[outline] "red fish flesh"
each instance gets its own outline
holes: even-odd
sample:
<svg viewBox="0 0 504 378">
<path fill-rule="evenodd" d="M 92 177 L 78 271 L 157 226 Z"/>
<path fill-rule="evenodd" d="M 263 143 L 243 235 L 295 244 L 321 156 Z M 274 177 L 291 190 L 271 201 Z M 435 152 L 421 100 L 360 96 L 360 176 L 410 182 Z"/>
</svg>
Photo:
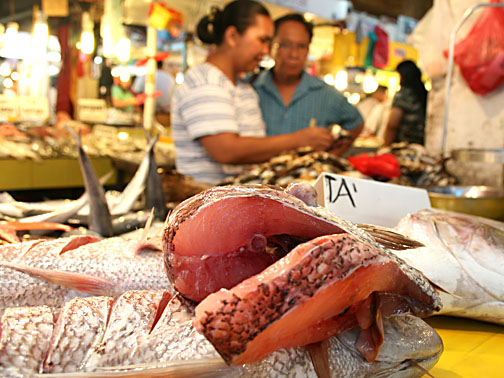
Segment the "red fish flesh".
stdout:
<svg viewBox="0 0 504 378">
<path fill-rule="evenodd" d="M 208 295 L 221 288 L 230 288 L 247 278 L 260 272 L 283 256 L 299 243 L 327 234 L 349 233 L 376 245 L 376 238 L 371 237 L 369 233 L 351 223 L 338 218 L 324 208 L 310 205 L 315 203 L 313 188 L 303 188 L 302 184 L 288 188 L 284 191 L 277 187 L 256 185 L 252 186 L 238 186 L 216 187 L 192 197 L 182 203 L 171 213 L 163 237 L 164 262 L 167 273 L 176 290 L 191 300 L 199 302 Z M 384 232 L 380 232 L 380 237 L 394 243 L 411 247 L 414 243 L 401 236 L 390 234 L 383 238 Z"/>
<path fill-rule="evenodd" d="M 210 295 L 196 307 L 195 327 L 206 337 L 229 364 L 236 365 L 258 361 L 277 349 L 315 343 L 358 325 L 362 330 L 356 346 L 366 360 L 373 362 L 383 341 L 382 317 L 404 313 L 412 313 L 421 317 L 427 316 L 441 307 L 436 291 L 422 274 L 379 245 L 374 245 L 348 234 L 323 236 L 299 245 L 283 258 L 259 274 L 246 280 L 229 290 L 223 289 Z"/>
</svg>

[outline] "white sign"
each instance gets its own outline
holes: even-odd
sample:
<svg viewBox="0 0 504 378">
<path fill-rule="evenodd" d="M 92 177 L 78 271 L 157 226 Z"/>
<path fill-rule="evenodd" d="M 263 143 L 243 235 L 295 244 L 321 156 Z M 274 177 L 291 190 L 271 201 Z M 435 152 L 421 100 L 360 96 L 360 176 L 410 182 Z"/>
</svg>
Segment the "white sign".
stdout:
<svg viewBox="0 0 504 378">
<path fill-rule="evenodd" d="M 46 122 L 49 118 L 49 103 L 47 97 L 39 96 L 19 96 L 19 116 L 20 120 L 24 121 L 42 123 Z"/>
<path fill-rule="evenodd" d="M 18 104 L 17 97 L 11 96 L 0 95 L 0 122 L 11 122 L 17 120 L 18 112 Z"/>
<path fill-rule="evenodd" d="M 383 183 L 371 180 L 360 179 L 334 174 L 322 173 L 314 184 L 318 194 L 318 203 L 342 218 L 357 223 L 364 223 L 387 227 L 395 227 L 400 220 L 409 213 L 414 213 L 420 210 L 431 207 L 427 190 L 392 184 Z"/>
<path fill-rule="evenodd" d="M 77 110 L 77 119 L 83 122 L 96 123 L 102 123 L 106 122 L 107 118 L 107 105 L 105 99 L 83 99 L 78 99 Z"/>
</svg>

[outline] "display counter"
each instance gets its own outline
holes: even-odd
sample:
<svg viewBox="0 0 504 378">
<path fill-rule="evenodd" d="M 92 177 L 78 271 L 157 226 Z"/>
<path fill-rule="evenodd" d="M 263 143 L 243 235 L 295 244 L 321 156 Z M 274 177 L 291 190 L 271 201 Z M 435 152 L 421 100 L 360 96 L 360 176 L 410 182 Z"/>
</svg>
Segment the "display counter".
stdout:
<svg viewBox="0 0 504 378">
<path fill-rule="evenodd" d="M 437 378 L 504 378 L 504 368 L 502 362 L 504 354 L 504 326 L 460 318 L 444 316 L 436 316 L 425 319 L 438 333 L 443 340 L 444 350 L 439 361 L 428 373 Z M 424 374 L 424 378 L 429 377 Z"/>
<path fill-rule="evenodd" d="M 44 189 L 67 188 L 82 187 L 84 184 L 78 160 L 73 158 L 55 158 L 51 159 L 45 159 L 40 161 L 28 160 L 0 159 L 0 191 L 13 190 L 25 190 Z M 98 177 L 102 177 L 112 171 L 112 175 L 104 185 L 115 185 L 117 180 L 117 171 L 113 164 L 111 159 L 107 157 L 89 158 Z"/>
</svg>

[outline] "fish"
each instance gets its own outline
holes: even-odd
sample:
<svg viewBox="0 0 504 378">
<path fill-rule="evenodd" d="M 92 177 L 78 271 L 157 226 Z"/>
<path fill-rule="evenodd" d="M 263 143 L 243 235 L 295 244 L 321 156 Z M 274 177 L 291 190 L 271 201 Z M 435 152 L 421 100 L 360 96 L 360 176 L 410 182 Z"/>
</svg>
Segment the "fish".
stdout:
<svg viewBox="0 0 504 378">
<path fill-rule="evenodd" d="M 367 361 L 371 362 L 375 360 L 383 339 L 382 319 L 396 314 L 411 313 L 420 317 L 425 317 L 440 309 L 441 303 L 435 289 L 422 274 L 409 266 L 386 249 L 363 241 L 355 235 L 342 233 L 322 236 L 299 245 L 282 258 L 258 274 L 247 279 L 230 289 L 222 289 L 211 294 L 198 304 L 195 310 L 195 326 L 215 347 L 230 366 L 258 361 L 277 349 L 320 342 L 349 328 L 358 326 L 362 329 L 356 347 Z"/>
<path fill-rule="evenodd" d="M 421 271 L 431 281 L 446 291 L 440 293 L 444 306 L 437 314 L 465 317 L 504 325 L 504 223 L 497 221 L 475 216 L 436 209 L 425 209 L 413 214 L 408 215 L 401 219 L 395 228 L 398 232 L 421 241 L 425 246 L 414 250 L 394 251 L 400 258 Z"/>
<path fill-rule="evenodd" d="M 113 205 L 112 210 L 112 215 L 118 215 L 127 213 L 132 207 L 137 198 L 144 192 L 149 171 L 151 164 L 151 159 L 153 156 L 152 152 L 156 142 L 157 142 L 157 138 L 152 138 L 148 144 L 143 158 L 135 174 L 126 187 L 121 193 L 116 204 Z"/>
<path fill-rule="evenodd" d="M 378 243 L 387 244 L 387 248 L 404 248 L 418 246 L 417 242 L 394 232 L 385 233 L 381 231 L 374 237 L 369 233 L 374 231 L 370 225 L 365 229 L 339 218 L 322 206 L 310 206 L 316 203 L 316 193 L 312 186 L 307 183 L 298 182 L 288 186 L 284 191 L 278 187 L 259 185 L 242 185 L 215 187 L 200 193 L 180 203 L 170 214 L 163 235 L 163 246 L 165 267 L 174 288 L 184 296 L 198 303 L 208 295 L 221 288 L 230 288 L 247 278 L 260 272 L 284 255 L 299 243 L 324 235 L 340 233 L 349 233 L 356 236 L 361 240 L 382 250 Z"/>
<path fill-rule="evenodd" d="M 154 154 L 154 149 L 150 148 L 148 151 L 149 155 L 149 165 L 146 186 L 145 200 L 147 209 L 151 209 L 154 208 L 154 214 L 156 218 L 164 221 L 166 219 L 168 212 L 161 177 L 158 172 Z M 152 139 L 158 140 L 159 134 Z"/>
<path fill-rule="evenodd" d="M 67 301 L 57 315 L 49 306 L 8 308 L 1 317 L 0 358 L 0 374 L 7 377 L 30 376 L 43 378 L 74 377 L 159 377 L 163 376 L 192 377 L 284 377 L 291 376 L 316 377 L 316 371 L 306 347 L 295 347 L 276 351 L 257 363 L 238 366 L 228 366 L 208 341 L 193 328 L 194 306 L 178 295 L 166 290 L 136 290 L 124 293 L 117 300 L 107 296 L 80 298 L 74 298 Z M 400 315 L 384 320 L 385 342 L 375 362 L 367 363 L 353 347 L 358 334 L 355 329 L 351 329 L 327 340 L 330 377 L 420 377 L 437 362 L 443 350 L 442 340 L 430 326 L 419 318 L 411 315 Z"/>
<path fill-rule="evenodd" d="M 117 297 L 128 290 L 139 289 L 160 289 L 173 290 L 163 269 L 163 257 L 161 251 L 161 237 L 146 240 L 134 239 L 127 240 L 117 237 L 102 240 L 91 235 L 82 235 L 51 240 L 40 239 L 11 244 L 0 245 L 0 313 L 6 308 L 11 307 L 45 305 L 58 309 L 69 299 L 77 296 L 102 295 Z"/>
<path fill-rule="evenodd" d="M 83 148 L 81 140 L 81 132 L 79 132 L 78 137 L 68 125 L 67 130 L 75 142 L 77 146 L 79 163 L 84 181 L 85 188 L 88 195 L 89 205 L 90 210 L 88 218 L 88 226 L 90 230 L 96 232 L 104 237 L 112 236 L 113 232 L 110 212 L 105 197 L 104 191 Z"/>
</svg>

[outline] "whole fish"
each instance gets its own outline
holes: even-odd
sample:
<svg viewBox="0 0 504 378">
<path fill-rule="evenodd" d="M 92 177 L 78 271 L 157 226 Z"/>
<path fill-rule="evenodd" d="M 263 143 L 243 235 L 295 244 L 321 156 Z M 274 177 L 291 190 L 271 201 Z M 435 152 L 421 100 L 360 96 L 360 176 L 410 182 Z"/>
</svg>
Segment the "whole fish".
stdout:
<svg viewBox="0 0 504 378">
<path fill-rule="evenodd" d="M 479 217 L 433 209 L 424 210 L 408 215 L 399 222 L 396 229 L 403 234 L 421 241 L 426 246 L 413 250 L 395 251 L 398 256 L 419 270 L 431 281 L 451 294 L 440 293 L 444 308 L 438 313 L 456 316 L 472 318 L 504 325 L 504 223 Z"/>
<path fill-rule="evenodd" d="M 163 245 L 166 269 L 176 289 L 185 296 L 195 301 L 200 301 L 210 294 L 221 288 L 230 288 L 247 278 L 258 273 L 283 256 L 299 243 L 324 235 L 342 233 L 348 233 L 388 255 L 383 245 L 389 248 L 403 248 L 418 246 L 418 243 L 396 233 L 370 226 L 358 226 L 339 218 L 323 207 L 316 206 L 316 193 L 313 187 L 307 183 L 297 183 L 283 190 L 278 187 L 260 185 L 216 187 L 193 196 L 176 207 L 169 217 L 163 239 Z"/>
<path fill-rule="evenodd" d="M 154 154 L 154 149 L 152 148 L 148 150 L 149 156 L 149 166 L 146 187 L 146 192 L 145 196 L 146 208 L 150 209 L 154 208 L 154 212 L 156 219 L 165 220 L 168 213 L 161 177 L 158 172 Z M 152 139 L 158 140 L 159 134 Z"/>
<path fill-rule="evenodd" d="M 162 254 L 159 249 L 160 245 L 160 238 L 153 238 L 145 242 L 141 240 L 125 240 L 121 238 L 112 238 L 100 240 L 92 236 L 75 236 L 46 241 L 36 240 L 0 246 L 0 313 L 7 307 L 46 305 L 55 308 L 61 307 L 68 298 L 90 294 L 117 297 L 127 290 L 140 289 L 170 289 L 170 284 L 163 269 Z"/>
<path fill-rule="evenodd" d="M 83 178 L 85 187 L 88 197 L 90 211 L 88 218 L 88 223 L 89 229 L 105 237 L 112 236 L 113 232 L 110 213 L 103 188 L 98 179 L 89 159 L 86 154 L 82 145 L 80 130 L 77 137 L 69 126 L 67 126 L 67 130 L 74 140 L 77 146 L 79 163 Z"/>
<path fill-rule="evenodd" d="M 192 325 L 193 309 L 189 303 L 167 291 L 133 291 L 125 293 L 115 301 L 109 297 L 74 298 L 65 304 L 54 321 L 54 312 L 47 306 L 8 308 L 1 318 L 0 357 L 0 375 L 7 377 L 31 376 L 46 377 L 111 377 L 115 376 L 146 377 L 181 376 L 190 377 L 316 377 L 317 373 L 306 347 L 296 347 L 276 351 L 260 362 L 234 367 L 227 366 L 207 340 L 195 331 Z M 420 377 L 435 365 L 443 350 L 442 341 L 435 331 L 419 318 L 408 315 L 390 317 L 384 321 L 385 342 L 375 362 L 370 363 L 364 360 L 354 347 L 359 332 L 353 329 L 327 340 L 330 377 Z"/>
</svg>

